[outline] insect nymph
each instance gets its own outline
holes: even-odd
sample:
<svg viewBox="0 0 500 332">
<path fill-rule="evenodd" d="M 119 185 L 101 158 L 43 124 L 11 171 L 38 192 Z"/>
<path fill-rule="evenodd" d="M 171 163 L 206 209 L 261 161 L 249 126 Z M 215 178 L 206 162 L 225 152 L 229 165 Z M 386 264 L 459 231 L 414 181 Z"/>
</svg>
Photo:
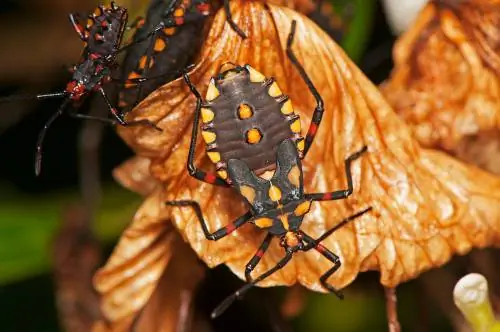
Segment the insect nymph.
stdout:
<svg viewBox="0 0 500 332">
<path fill-rule="evenodd" d="M 0 99 L 0 101 L 9 101 L 34 98 L 39 100 L 53 98 L 65 98 L 57 111 L 46 123 L 39 135 L 36 147 L 37 151 L 35 159 L 35 172 L 38 176 L 41 169 L 42 145 L 47 130 L 54 121 L 67 110 L 70 116 L 81 119 L 99 120 L 113 124 L 119 124 L 124 126 L 141 124 L 148 125 L 159 130 L 155 125 L 146 120 L 129 122 L 124 119 L 124 115 L 113 106 L 103 89 L 103 85 L 115 79 L 111 78 L 111 71 L 117 64 L 117 55 L 134 44 L 145 41 L 163 27 L 162 24 L 146 35 L 140 40 L 136 40 L 131 44 L 120 47 L 128 20 L 128 14 L 127 9 L 112 2 L 109 6 L 99 5 L 86 19 L 86 25 L 82 25 L 80 15 L 73 13 L 69 15 L 70 22 L 80 38 L 85 44 L 79 62 L 70 68 L 72 77 L 63 91 L 36 95 L 28 98 L 24 96 L 11 96 Z M 96 91 L 101 95 L 114 119 L 101 118 L 78 113 L 77 109 L 88 95 Z M 141 81 L 145 79 L 137 79 Z"/>
<path fill-rule="evenodd" d="M 303 218 L 309 211 L 312 202 L 345 199 L 354 192 L 350 164 L 368 150 L 366 146 L 345 159 L 345 169 L 347 180 L 347 189 L 323 193 L 304 193 L 303 176 L 301 160 L 310 147 L 322 117 L 323 101 L 291 51 L 291 46 L 295 29 L 294 20 L 288 40 L 287 53 L 317 100 L 317 104 L 308 133 L 305 139 L 300 135 L 300 123 L 288 97 L 282 94 L 274 80 L 269 79 L 249 66 L 235 68 L 224 72 L 210 82 L 207 93 L 207 101 L 203 101 L 185 74 L 185 79 L 198 100 L 188 161 L 188 171 L 194 177 L 205 182 L 222 186 L 230 186 L 244 198 L 251 210 L 215 232 L 210 231 L 198 203 L 192 200 L 170 201 L 165 204 L 172 206 L 188 206 L 194 209 L 206 238 L 217 242 L 248 222 L 268 233 L 256 253 L 246 265 L 245 276 L 248 283 L 225 301 L 212 313 L 212 317 L 218 316 L 238 297 L 254 285 L 285 266 L 296 252 L 314 249 L 334 265 L 320 277 L 320 283 L 329 291 L 342 298 L 342 294 L 326 281 L 341 265 L 340 258 L 320 243 L 336 230 L 352 220 L 371 210 L 369 207 L 345 219 L 315 240 L 301 229 Z M 217 175 L 197 169 L 193 164 L 194 152 L 199 117 L 203 120 L 202 134 L 207 146 L 207 153 L 217 169 Z M 285 255 L 273 268 L 253 279 L 251 274 L 265 253 L 274 238 L 278 238 Z M 275 170 L 271 177 L 267 172 Z"/>
</svg>

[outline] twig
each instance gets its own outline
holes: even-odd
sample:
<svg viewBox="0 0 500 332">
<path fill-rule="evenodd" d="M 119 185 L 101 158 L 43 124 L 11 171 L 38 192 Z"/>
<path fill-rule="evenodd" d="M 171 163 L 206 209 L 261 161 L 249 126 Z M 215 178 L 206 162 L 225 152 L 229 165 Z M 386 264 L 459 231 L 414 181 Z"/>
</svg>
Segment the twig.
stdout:
<svg viewBox="0 0 500 332">
<path fill-rule="evenodd" d="M 401 330 L 400 324 L 398 319 L 397 308 L 397 297 L 395 288 L 390 288 L 384 287 L 384 293 L 386 301 L 386 307 L 388 322 L 388 328 L 389 332 L 400 332 Z"/>
</svg>

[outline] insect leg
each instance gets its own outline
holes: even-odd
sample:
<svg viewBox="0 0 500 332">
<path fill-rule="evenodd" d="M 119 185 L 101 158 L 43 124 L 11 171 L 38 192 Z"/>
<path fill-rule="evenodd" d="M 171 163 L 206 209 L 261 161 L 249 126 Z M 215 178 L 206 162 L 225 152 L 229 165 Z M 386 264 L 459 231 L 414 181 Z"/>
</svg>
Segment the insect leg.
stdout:
<svg viewBox="0 0 500 332">
<path fill-rule="evenodd" d="M 265 279 L 277 271 L 281 269 L 292 259 L 293 253 L 288 251 L 283 258 L 272 268 L 258 277 L 254 279 L 251 283 L 247 283 L 230 296 L 228 297 L 219 305 L 212 311 L 211 316 L 212 319 L 217 317 L 221 315 L 236 299 L 241 298 L 241 296 L 249 290 L 256 284 L 261 281 Z"/>
<path fill-rule="evenodd" d="M 189 78 L 188 74 L 184 72 L 183 76 L 186 83 L 189 87 L 191 91 L 196 97 L 197 100 L 193 123 L 190 145 L 188 156 L 187 166 L 189 174 L 196 179 L 207 183 L 225 187 L 229 187 L 229 184 L 225 180 L 221 178 L 216 174 L 212 172 L 208 172 L 198 169 L 194 164 L 194 159 L 197 139 L 199 128 L 199 123 L 201 112 L 202 99 L 200 94 L 196 88 L 192 83 Z"/>
<path fill-rule="evenodd" d="M 190 200 L 179 200 L 177 201 L 169 201 L 165 202 L 166 205 L 183 207 L 188 206 L 193 208 L 198 219 L 200 223 L 206 239 L 216 241 L 230 234 L 237 229 L 246 223 L 253 215 L 250 211 L 234 220 L 234 221 L 218 230 L 212 233 L 209 232 L 208 226 L 203 216 L 201 209 L 199 205 L 196 201 Z"/>
<path fill-rule="evenodd" d="M 75 13 L 71 13 L 69 16 L 69 19 L 74 29 L 78 34 L 81 40 L 85 42 L 86 40 L 87 42 L 87 38 L 85 35 L 85 30 L 79 22 L 78 18 L 79 15 Z"/>
<path fill-rule="evenodd" d="M 295 19 L 292 23 L 290 32 L 288 36 L 287 43 L 287 47 L 286 51 L 288 57 L 297 70 L 298 70 L 301 77 L 304 81 L 308 87 L 311 93 L 314 97 L 316 101 L 316 106 L 314 110 L 309 128 L 305 138 L 305 144 L 303 153 L 301 158 L 304 158 L 312 144 L 318 128 L 321 122 L 324 110 L 324 104 L 323 100 L 321 96 L 315 87 L 310 78 L 303 67 L 299 62 L 292 50 L 293 39 L 294 39 L 296 28 L 296 23 Z"/>
<path fill-rule="evenodd" d="M 224 8 L 226 16 L 226 19 L 229 24 L 231 27 L 241 38 L 246 39 L 247 37 L 245 33 L 239 28 L 237 24 L 233 21 L 232 16 L 230 9 L 230 7 L 229 0 L 224 0 Z"/>
<path fill-rule="evenodd" d="M 303 233 L 305 242 L 311 245 L 313 249 L 314 249 L 334 264 L 335 265 L 331 268 L 320 277 L 320 281 L 323 286 L 331 292 L 341 299 L 345 296 L 338 290 L 327 282 L 327 279 L 340 268 L 341 264 L 340 258 L 335 254 L 321 244 L 319 240 L 314 240 L 309 236 Z"/>
<path fill-rule="evenodd" d="M 353 191 L 353 187 L 351 169 L 351 163 L 355 160 L 359 158 L 363 153 L 367 151 L 367 146 L 364 146 L 363 148 L 349 156 L 345 161 L 345 171 L 348 185 L 346 189 L 331 192 L 323 193 L 313 193 L 305 194 L 305 198 L 310 200 L 319 201 L 328 201 L 332 200 L 345 199 L 351 195 Z"/>
<path fill-rule="evenodd" d="M 42 153 L 43 142 L 48 129 L 55 120 L 60 116 L 61 116 L 71 102 L 71 98 L 66 98 L 60 106 L 56 113 L 53 114 L 51 118 L 47 121 L 42 129 L 39 134 L 36 146 L 35 163 L 35 173 L 38 177 L 41 171 Z"/>
<path fill-rule="evenodd" d="M 245 274 L 246 280 L 248 283 L 252 282 L 251 272 L 254 270 L 267 250 L 271 242 L 274 237 L 275 236 L 270 233 L 268 233 L 256 253 L 247 264 L 245 270 Z"/>
<path fill-rule="evenodd" d="M 162 129 L 158 127 L 153 123 L 148 120 L 144 119 L 144 120 L 133 121 L 129 122 L 124 119 L 123 118 L 123 114 L 113 107 L 106 94 L 106 93 L 101 86 L 99 89 L 99 91 L 105 102 L 108 108 L 111 113 L 115 118 L 120 125 L 125 126 L 142 125 L 146 125 L 151 127 L 159 131 L 162 131 Z"/>
</svg>

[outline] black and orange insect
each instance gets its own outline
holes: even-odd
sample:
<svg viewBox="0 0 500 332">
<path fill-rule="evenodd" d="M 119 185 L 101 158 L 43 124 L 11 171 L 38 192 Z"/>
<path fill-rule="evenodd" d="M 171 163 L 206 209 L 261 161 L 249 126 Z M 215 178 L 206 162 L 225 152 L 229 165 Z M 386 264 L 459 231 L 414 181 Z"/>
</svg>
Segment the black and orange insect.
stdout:
<svg viewBox="0 0 500 332">
<path fill-rule="evenodd" d="M 100 5 L 86 19 L 85 26 L 81 22 L 82 18 L 78 14 L 72 13 L 69 18 L 75 30 L 85 45 L 79 62 L 71 68 L 72 78 L 64 90 L 60 92 L 40 94 L 32 97 L 40 100 L 51 98 L 65 98 L 57 111 L 45 124 L 39 135 L 36 148 L 35 167 L 35 172 L 38 176 L 41 170 L 42 146 L 47 129 L 65 110 L 69 109 L 69 115 L 76 118 L 104 121 L 113 124 L 119 124 L 123 126 L 141 124 L 149 125 L 157 129 L 155 125 L 146 120 L 127 122 L 122 114 L 111 103 L 103 89 L 103 85 L 113 80 L 119 80 L 111 78 L 111 71 L 116 65 L 116 58 L 119 53 L 129 48 L 133 43 L 120 48 L 124 32 L 127 27 L 128 17 L 127 9 L 112 2 L 109 6 Z M 103 98 L 114 120 L 86 115 L 77 113 L 77 109 L 92 92 L 98 92 Z M 147 39 L 163 28 L 161 24 L 139 40 L 135 40 L 134 43 L 139 43 Z M 6 101 L 20 99 L 28 99 L 24 96 L 13 96 L 0 99 L 0 101 Z"/>
<path fill-rule="evenodd" d="M 209 0 L 154 0 L 148 8 L 146 18 L 140 21 L 132 40 L 143 39 L 150 30 L 162 23 L 165 27 L 157 33 L 150 43 L 144 43 L 136 44 L 128 50 L 122 68 L 123 78 L 125 83 L 127 78 L 132 81 L 124 84 L 119 94 L 119 106 L 124 113 L 128 111 L 158 87 L 175 79 L 180 74 L 175 70 L 185 68 L 193 59 L 198 52 L 202 42 L 202 31 L 209 15 L 213 14 L 213 7 Z M 232 20 L 228 4 L 225 7 L 227 20 L 231 26 L 243 39 L 245 35 Z M 133 83 L 135 79 L 150 77 L 158 77 L 162 78 Z M 170 71 L 171 75 L 162 75 Z"/>
<path fill-rule="evenodd" d="M 301 230 L 302 220 L 308 212 L 313 201 L 327 201 L 343 199 L 351 196 L 353 188 L 350 164 L 368 150 L 366 146 L 345 159 L 345 169 L 347 180 L 347 189 L 324 193 L 304 193 L 301 160 L 306 154 L 313 140 L 323 114 L 323 101 L 291 49 L 297 23 L 293 20 L 287 44 L 287 54 L 316 98 L 317 104 L 306 138 L 301 137 L 299 117 L 294 112 L 289 98 L 282 94 L 276 82 L 247 65 L 243 67 L 236 66 L 210 81 L 205 102 L 185 74 L 185 78 L 198 99 L 188 160 L 188 170 L 192 176 L 202 181 L 223 186 L 232 186 L 245 200 L 250 208 L 248 212 L 224 227 L 211 233 L 204 219 L 199 204 L 193 200 L 170 201 L 165 204 L 172 206 L 188 206 L 194 209 L 207 239 L 216 241 L 228 235 L 246 223 L 251 223 L 268 233 L 257 252 L 246 266 L 245 274 L 248 284 L 241 288 L 214 310 L 212 317 L 220 315 L 231 303 L 254 285 L 285 266 L 296 252 L 314 249 L 333 263 L 333 267 L 323 274 L 320 281 L 327 290 L 342 298 L 342 294 L 326 281 L 341 265 L 339 257 L 319 243 L 343 225 L 369 211 L 371 206 L 347 218 L 315 240 Z M 202 134 L 207 146 L 207 154 L 217 168 L 217 175 L 196 169 L 193 164 L 194 150 L 200 116 L 203 122 Z M 250 276 L 275 236 L 280 239 L 280 245 L 286 254 L 273 268 L 254 279 Z M 266 171 L 273 169 L 275 174 L 267 176 Z"/>
</svg>

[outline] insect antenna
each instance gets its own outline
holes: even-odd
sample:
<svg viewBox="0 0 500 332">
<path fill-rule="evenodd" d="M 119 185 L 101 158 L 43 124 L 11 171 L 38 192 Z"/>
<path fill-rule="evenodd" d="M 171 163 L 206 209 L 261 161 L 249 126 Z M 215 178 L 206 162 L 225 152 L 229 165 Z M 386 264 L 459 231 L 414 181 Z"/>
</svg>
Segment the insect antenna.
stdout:
<svg viewBox="0 0 500 332">
<path fill-rule="evenodd" d="M 38 138 L 36 146 L 35 165 L 35 176 L 39 176 L 41 171 L 42 151 L 42 147 L 45 136 L 47 131 L 50 126 L 59 116 L 63 114 L 71 100 L 71 98 L 67 97 L 60 106 L 56 113 L 53 114 L 45 124 L 43 128 L 40 132 Z"/>
<path fill-rule="evenodd" d="M 26 100 L 34 99 L 39 100 L 49 99 L 62 98 L 67 96 L 67 94 L 64 90 L 60 92 L 46 93 L 34 95 L 21 94 L 8 96 L 4 97 L 0 97 L 0 103 L 7 102 Z"/>
</svg>

